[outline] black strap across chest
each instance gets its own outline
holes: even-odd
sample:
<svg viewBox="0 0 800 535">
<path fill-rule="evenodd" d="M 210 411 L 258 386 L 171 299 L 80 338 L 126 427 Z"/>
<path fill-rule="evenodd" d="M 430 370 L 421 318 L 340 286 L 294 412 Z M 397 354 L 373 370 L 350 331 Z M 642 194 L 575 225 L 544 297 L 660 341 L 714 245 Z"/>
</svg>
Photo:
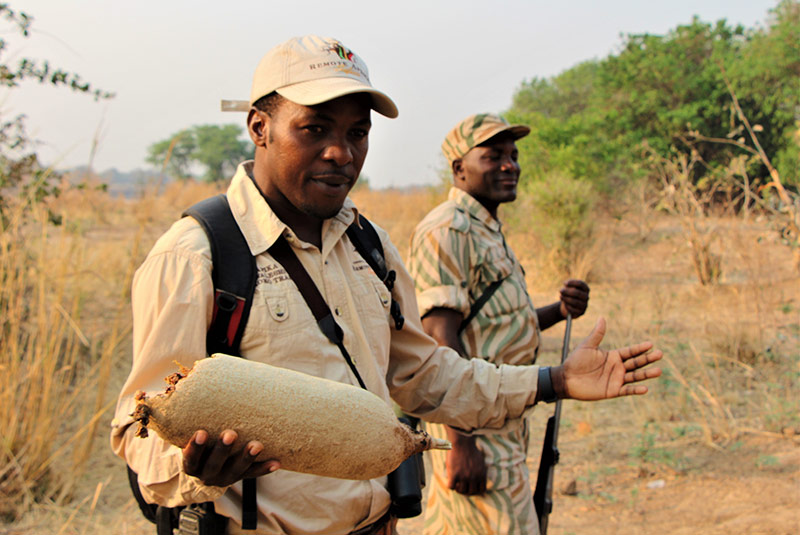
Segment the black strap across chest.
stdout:
<svg viewBox="0 0 800 535">
<path fill-rule="evenodd" d="M 471 306 L 469 314 L 461 323 L 457 333 L 461 333 L 474 318 L 482 308 L 489 300 L 496 291 L 501 286 L 505 279 L 504 277 L 491 283 Z"/>
<path fill-rule="evenodd" d="M 367 389 L 364 382 L 344 345 L 342 328 L 335 321 L 330 309 L 310 276 L 284 237 L 280 236 L 269 249 L 270 255 L 283 266 L 298 289 L 311 310 L 320 329 L 330 342 L 338 346 L 345 360 L 362 388 Z"/>
</svg>

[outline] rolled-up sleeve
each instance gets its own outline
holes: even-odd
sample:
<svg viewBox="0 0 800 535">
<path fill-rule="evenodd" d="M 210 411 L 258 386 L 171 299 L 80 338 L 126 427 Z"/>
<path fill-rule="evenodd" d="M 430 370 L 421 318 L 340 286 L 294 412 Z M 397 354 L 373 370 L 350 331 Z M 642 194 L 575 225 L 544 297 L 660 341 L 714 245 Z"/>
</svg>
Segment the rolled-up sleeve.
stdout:
<svg viewBox="0 0 800 535">
<path fill-rule="evenodd" d="M 413 282 L 393 245 L 386 243 L 387 261 L 397 273 L 395 295 L 407 321 L 401 330 L 392 332 L 390 363 L 387 380 L 392 398 L 406 412 L 430 422 L 444 423 L 467 432 L 493 433 L 517 427 L 529 408 L 534 405 L 538 378 L 538 366 L 497 366 L 480 359 L 463 359 L 451 348 L 440 346 L 424 332 L 419 316 Z"/>
<path fill-rule="evenodd" d="M 412 244 L 413 251 L 409 260 L 409 270 L 413 275 L 417 295 L 419 312 L 423 316 L 435 308 L 446 308 L 454 310 L 466 317 L 469 313 L 470 305 L 468 292 L 469 268 L 469 258 L 468 234 L 444 225 L 435 228 L 419 236 L 419 239 Z"/>
</svg>

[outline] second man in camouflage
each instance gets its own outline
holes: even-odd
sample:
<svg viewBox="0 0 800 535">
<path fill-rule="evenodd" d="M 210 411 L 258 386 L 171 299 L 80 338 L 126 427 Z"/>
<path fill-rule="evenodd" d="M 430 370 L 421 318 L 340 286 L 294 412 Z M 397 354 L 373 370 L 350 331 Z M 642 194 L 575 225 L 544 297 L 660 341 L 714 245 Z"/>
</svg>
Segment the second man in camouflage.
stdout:
<svg viewBox="0 0 800 535">
<path fill-rule="evenodd" d="M 581 280 L 568 280 L 561 290 L 561 300 L 548 306 L 535 309 L 528 295 L 523 269 L 505 240 L 497 213 L 499 205 L 516 199 L 520 169 L 515 141 L 531 132 L 527 126 L 508 124 L 503 118 L 489 114 L 477 114 L 464 119 L 446 137 L 442 149 L 451 166 L 454 182 L 448 200 L 429 213 L 417 227 L 413 236 L 408 266 L 415 282 L 423 328 L 441 344 L 454 348 L 465 358 L 480 358 L 496 364 L 529 365 L 536 359 L 540 329 L 546 329 L 565 318 L 568 312 L 578 318 L 588 306 L 589 286 Z M 526 462 L 528 437 L 527 424 L 506 433 L 466 436 L 444 425 L 428 424 L 433 435 L 452 440 L 453 450 L 433 456 L 433 475 L 426 512 L 425 535 L 472 534 L 532 534 L 538 532 L 538 522 L 533 505 Z"/>
</svg>

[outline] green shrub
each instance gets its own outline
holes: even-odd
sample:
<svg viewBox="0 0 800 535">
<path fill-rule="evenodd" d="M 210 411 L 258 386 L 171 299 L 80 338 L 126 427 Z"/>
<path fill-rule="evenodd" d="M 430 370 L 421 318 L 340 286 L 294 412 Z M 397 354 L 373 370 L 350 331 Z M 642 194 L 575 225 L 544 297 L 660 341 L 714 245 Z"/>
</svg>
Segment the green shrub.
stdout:
<svg viewBox="0 0 800 535">
<path fill-rule="evenodd" d="M 594 232 L 594 210 L 596 193 L 594 187 L 586 181 L 575 179 L 562 172 L 550 172 L 544 179 L 527 185 L 523 194 L 526 198 L 526 203 L 531 209 L 532 227 L 547 252 L 549 266 L 559 275 L 570 275 L 578 277 L 586 277 L 590 270 L 590 252 L 592 248 Z"/>
</svg>

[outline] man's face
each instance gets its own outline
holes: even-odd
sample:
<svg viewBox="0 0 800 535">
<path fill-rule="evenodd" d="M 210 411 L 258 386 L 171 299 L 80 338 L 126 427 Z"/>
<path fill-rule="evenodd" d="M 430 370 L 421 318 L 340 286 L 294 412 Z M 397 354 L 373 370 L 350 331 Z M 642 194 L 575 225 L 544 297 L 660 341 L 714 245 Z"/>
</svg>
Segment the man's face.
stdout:
<svg viewBox="0 0 800 535">
<path fill-rule="evenodd" d="M 367 154 L 371 104 L 370 97 L 364 94 L 353 94 L 314 106 L 304 106 L 284 99 L 270 117 L 261 111 L 251 113 L 249 124 L 251 136 L 264 157 L 256 159 L 255 180 L 277 214 L 303 215 L 325 220 L 336 215 L 357 179 Z M 253 136 L 261 128 L 260 136 Z"/>
<path fill-rule="evenodd" d="M 517 194 L 517 186 L 520 174 L 520 167 L 518 161 L 518 151 L 514 140 L 511 135 L 502 133 L 473 148 L 459 161 L 454 162 L 453 168 L 455 185 L 477 199 L 493 213 L 497 206 L 501 203 L 515 201 Z"/>
</svg>

